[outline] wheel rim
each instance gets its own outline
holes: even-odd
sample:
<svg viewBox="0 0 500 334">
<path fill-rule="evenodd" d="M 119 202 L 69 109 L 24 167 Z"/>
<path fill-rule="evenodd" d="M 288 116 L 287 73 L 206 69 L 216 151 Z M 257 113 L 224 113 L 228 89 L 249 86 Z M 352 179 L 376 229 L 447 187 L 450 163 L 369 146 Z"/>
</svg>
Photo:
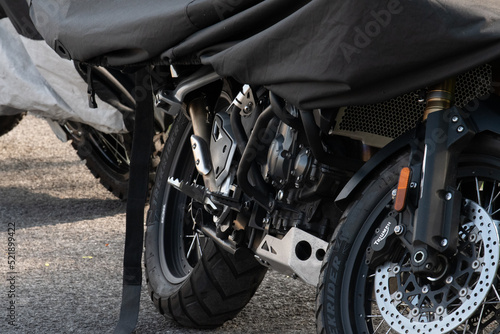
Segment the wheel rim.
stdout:
<svg viewBox="0 0 500 334">
<path fill-rule="evenodd" d="M 161 212 L 161 217 L 158 236 L 160 250 L 160 262 L 163 274 L 168 281 L 173 284 L 182 283 L 190 273 L 201 258 L 206 241 L 205 237 L 197 227 L 199 219 L 208 219 L 203 210 L 202 206 L 171 186 L 167 183 L 164 193 Z M 171 167 L 170 175 L 181 180 L 188 181 L 199 184 L 203 184 L 202 179 L 196 171 L 189 143 L 189 137 L 193 134 L 190 126 L 184 133 L 181 139 L 182 147 L 176 149 L 174 160 L 176 164 Z"/>
<path fill-rule="evenodd" d="M 356 262 L 359 266 L 347 280 L 351 279 L 353 285 L 343 295 L 342 300 L 354 295 L 352 306 L 356 316 L 344 320 L 352 323 L 357 332 L 384 333 L 489 333 L 500 328 L 500 278 L 497 272 L 499 257 L 499 221 L 491 219 L 500 216 L 500 177 L 492 178 L 491 168 L 466 168 L 461 171 L 462 180 L 459 184 L 464 197 L 468 199 L 468 224 L 461 224 L 461 251 L 448 270 L 448 274 L 436 282 L 424 279 L 419 282 L 409 276 L 410 267 L 404 257 L 409 257 L 407 250 L 401 254 L 398 261 L 387 262 L 378 268 L 376 273 L 369 269 L 365 262 L 365 257 L 358 256 Z M 389 193 L 375 209 L 370 217 L 376 221 L 387 215 L 391 197 Z M 462 278 L 446 285 L 446 280 L 449 276 Z M 455 292 L 455 298 L 447 297 L 451 290 Z M 479 237 L 468 240 L 472 233 Z M 367 231 L 364 236 L 372 235 L 373 231 Z M 366 249 L 368 239 L 365 236 L 364 243 Z M 453 271 L 461 271 L 457 277 Z M 372 229 L 379 224 L 371 223 Z M 463 177 L 472 173 L 473 177 Z M 484 211 L 477 215 L 478 210 Z M 484 210 L 478 203 L 484 205 Z"/>
<path fill-rule="evenodd" d="M 127 134 L 107 134 L 94 129 L 80 123 L 72 122 L 66 122 L 64 126 L 66 130 L 74 141 L 80 141 L 88 139 L 96 154 L 105 165 L 112 171 L 117 174 L 123 175 L 128 173 L 130 169 L 130 146 L 126 144 L 127 140 L 124 136 L 130 136 Z M 131 137 L 128 141 L 131 145 Z"/>
<path fill-rule="evenodd" d="M 404 255 L 399 263 L 386 263 L 378 268 L 375 275 L 375 296 L 384 321 L 399 333 L 419 332 L 426 333 L 432 331 L 443 333 L 448 332 L 460 326 L 464 319 L 471 318 L 477 307 L 477 303 L 481 302 L 487 295 L 494 279 L 499 257 L 497 226 L 479 205 L 467 200 L 466 208 L 468 213 L 466 223 L 460 227 L 459 252 L 450 265 L 449 272 L 455 274 L 440 280 L 418 279 L 412 274 L 408 251 Z M 485 238 L 493 238 L 497 239 L 486 242 Z"/>
<path fill-rule="evenodd" d="M 160 263 L 164 276 L 171 284 L 180 284 L 185 280 L 202 257 L 204 248 L 208 239 L 197 227 L 203 225 L 200 221 L 213 222 L 212 217 L 203 209 L 203 205 L 194 201 L 168 184 L 165 188 L 161 212 L 161 222 L 159 230 Z M 193 133 L 190 121 L 185 129 L 179 142 L 183 146 L 176 149 L 172 161 L 175 162 L 170 171 L 169 176 L 187 182 L 203 185 L 203 180 L 196 170 L 190 143 L 190 137 Z M 214 108 L 215 112 L 224 111 L 230 106 L 232 100 L 227 92 L 222 91 Z"/>
<path fill-rule="evenodd" d="M 129 152 L 124 143 L 124 136 L 120 134 L 106 134 L 92 129 L 89 133 L 89 138 L 94 147 L 105 163 L 116 173 L 123 174 L 128 173 L 130 168 L 130 159 Z"/>
</svg>

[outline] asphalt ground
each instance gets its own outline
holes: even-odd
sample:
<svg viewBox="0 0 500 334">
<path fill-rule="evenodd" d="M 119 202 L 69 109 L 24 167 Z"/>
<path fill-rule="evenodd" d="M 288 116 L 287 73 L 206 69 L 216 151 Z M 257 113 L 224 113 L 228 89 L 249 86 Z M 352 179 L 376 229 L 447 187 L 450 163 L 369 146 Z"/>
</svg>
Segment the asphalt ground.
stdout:
<svg viewBox="0 0 500 334">
<path fill-rule="evenodd" d="M 56 138 L 45 121 L 28 115 L 14 130 L 0 138 L 0 245 L 3 252 L 0 261 L 1 282 L 0 287 L 0 333 L 112 333 L 118 318 L 121 294 L 123 248 L 125 231 L 125 204 L 114 197 L 92 176 L 69 143 L 63 143 Z M 207 331 L 189 330 L 178 326 L 157 313 L 143 285 L 140 314 L 136 333 L 315 333 L 314 310 L 315 288 L 293 279 L 270 271 L 253 299 L 237 317 L 217 330 Z"/>
</svg>

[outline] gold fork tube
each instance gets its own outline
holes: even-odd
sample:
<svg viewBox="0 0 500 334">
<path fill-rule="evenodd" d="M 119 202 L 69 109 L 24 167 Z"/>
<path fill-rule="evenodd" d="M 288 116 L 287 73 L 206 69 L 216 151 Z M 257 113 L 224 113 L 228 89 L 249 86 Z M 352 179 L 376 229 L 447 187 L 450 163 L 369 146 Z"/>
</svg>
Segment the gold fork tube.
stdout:
<svg viewBox="0 0 500 334">
<path fill-rule="evenodd" d="M 426 109 L 424 112 L 423 120 L 425 121 L 430 113 L 450 108 L 454 102 L 454 98 L 456 82 L 455 78 L 451 78 L 453 79 L 448 79 L 443 82 L 432 87 L 429 91 L 427 95 L 426 104 Z"/>
</svg>

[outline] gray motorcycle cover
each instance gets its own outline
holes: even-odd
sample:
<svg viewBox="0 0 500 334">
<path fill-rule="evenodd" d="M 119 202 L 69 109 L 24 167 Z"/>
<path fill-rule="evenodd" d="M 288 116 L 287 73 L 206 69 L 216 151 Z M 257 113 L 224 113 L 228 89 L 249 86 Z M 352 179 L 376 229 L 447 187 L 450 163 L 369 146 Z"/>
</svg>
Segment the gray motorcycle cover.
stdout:
<svg viewBox="0 0 500 334">
<path fill-rule="evenodd" d="M 339 107 L 343 105 L 379 102 L 406 92 L 429 85 L 468 70 L 483 63 L 492 61 L 500 56 L 500 2 L 496 0 L 302 0 L 195 0 L 191 1 L 181 0 L 32 0 L 31 15 L 36 27 L 44 38 L 61 56 L 108 65 L 127 65 L 139 62 L 159 59 L 172 63 L 200 63 L 211 65 L 222 76 L 231 76 L 245 83 L 263 85 L 303 109 Z"/>
<path fill-rule="evenodd" d="M 60 58 L 49 48 L 45 42 L 31 39 L 20 35 L 10 20 L 6 17 L 0 19 L 0 116 L 13 115 L 28 111 L 43 118 L 60 122 L 68 120 L 84 123 L 104 132 L 118 133 L 127 131 L 120 111 L 98 98 L 98 109 L 89 108 L 87 98 L 87 84 L 82 79 L 71 62 Z"/>
</svg>

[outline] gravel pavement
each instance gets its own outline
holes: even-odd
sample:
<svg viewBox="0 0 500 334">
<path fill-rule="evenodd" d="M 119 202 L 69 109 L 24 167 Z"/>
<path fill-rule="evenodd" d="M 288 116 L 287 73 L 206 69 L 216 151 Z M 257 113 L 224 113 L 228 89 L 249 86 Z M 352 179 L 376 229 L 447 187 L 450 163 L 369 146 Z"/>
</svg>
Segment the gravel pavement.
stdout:
<svg viewBox="0 0 500 334">
<path fill-rule="evenodd" d="M 125 205 L 106 191 L 86 168 L 69 143 L 61 143 L 43 120 L 28 115 L 14 130 L 0 138 L 0 244 L 3 250 L 0 262 L 0 272 L 5 274 L 0 287 L 0 333 L 111 333 L 118 318 L 121 292 L 122 257 L 125 231 Z M 143 287 L 138 333 L 314 333 L 314 300 L 315 288 L 270 271 L 252 300 L 236 319 L 213 331 L 198 331 L 181 328 L 159 315 L 147 295 L 147 289 Z M 9 237 L 16 239 L 9 246 Z M 9 324 L 13 316 L 15 325 Z"/>
</svg>

